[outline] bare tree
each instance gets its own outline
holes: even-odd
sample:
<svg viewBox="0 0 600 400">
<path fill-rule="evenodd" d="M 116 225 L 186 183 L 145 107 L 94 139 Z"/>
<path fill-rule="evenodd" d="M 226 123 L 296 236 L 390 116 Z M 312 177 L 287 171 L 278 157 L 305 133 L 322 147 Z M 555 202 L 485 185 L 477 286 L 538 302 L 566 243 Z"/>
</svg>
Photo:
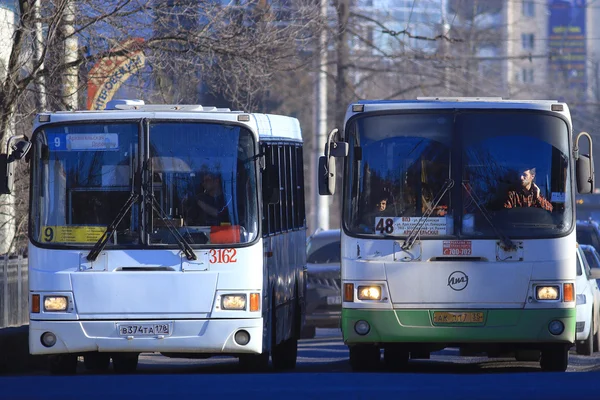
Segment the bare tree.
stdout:
<svg viewBox="0 0 600 400">
<path fill-rule="evenodd" d="M 298 49 L 308 37 L 318 11 L 309 2 L 293 1 L 294 19 L 282 24 L 277 15 L 285 6 L 276 2 L 269 4 L 261 0 L 239 0 L 227 6 L 218 1 L 162 0 L 46 0 L 42 1 L 18 0 L 14 20 L 5 20 L 12 34 L 2 72 L 0 98 L 0 141 L 5 147 L 7 138 L 16 132 L 30 133 L 33 115 L 44 105 L 53 111 L 85 107 L 90 70 L 102 60 L 132 58 L 143 52 L 148 66 L 135 72 L 135 90 L 153 99 L 161 99 L 156 95 L 150 95 L 155 88 L 162 89 L 162 99 L 176 102 L 193 100 L 200 85 L 225 96 L 233 106 L 250 110 L 258 105 L 277 71 L 295 69 L 298 65 Z M 13 196 L 5 195 L 0 202 L 0 233 L 4 246 L 0 246 L 0 253 L 6 253 L 14 235 L 16 216 Z M 177 77 L 181 85 L 174 87 L 164 80 Z M 140 38 L 133 47 L 119 45 L 135 38 Z M 167 86 L 172 93 L 165 95 Z"/>
</svg>

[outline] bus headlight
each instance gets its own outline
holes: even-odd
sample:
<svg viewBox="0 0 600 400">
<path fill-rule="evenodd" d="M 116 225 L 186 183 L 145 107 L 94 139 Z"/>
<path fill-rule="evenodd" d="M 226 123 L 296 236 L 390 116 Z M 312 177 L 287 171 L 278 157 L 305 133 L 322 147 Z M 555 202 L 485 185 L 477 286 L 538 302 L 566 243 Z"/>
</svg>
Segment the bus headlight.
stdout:
<svg viewBox="0 0 600 400">
<path fill-rule="evenodd" d="M 559 292 L 560 294 L 559 286 L 537 286 L 536 289 L 536 299 L 539 300 L 558 300 L 559 298 Z"/>
<path fill-rule="evenodd" d="M 230 294 L 228 295 L 223 295 L 221 298 L 221 308 L 224 310 L 245 310 L 246 306 L 246 294 Z"/>
<path fill-rule="evenodd" d="M 44 310 L 52 312 L 59 311 L 66 311 L 68 304 L 68 300 L 66 296 L 44 296 Z"/>
<path fill-rule="evenodd" d="M 381 298 L 381 286 L 359 286 L 358 289 L 358 295 L 357 295 L 359 300 L 380 300 Z"/>
</svg>

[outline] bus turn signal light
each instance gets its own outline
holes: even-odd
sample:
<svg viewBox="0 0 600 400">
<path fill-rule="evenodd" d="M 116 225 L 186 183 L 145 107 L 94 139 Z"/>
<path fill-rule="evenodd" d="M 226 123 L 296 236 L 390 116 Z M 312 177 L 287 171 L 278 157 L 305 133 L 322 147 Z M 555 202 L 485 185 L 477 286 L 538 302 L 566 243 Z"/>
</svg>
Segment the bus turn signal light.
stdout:
<svg viewBox="0 0 600 400">
<path fill-rule="evenodd" d="M 564 302 L 571 302 L 575 301 L 574 287 L 573 283 L 564 283 L 563 286 L 563 296 Z"/>
<path fill-rule="evenodd" d="M 259 311 L 260 309 L 260 297 L 259 293 L 251 293 L 250 296 L 250 311 L 252 312 Z"/>
<path fill-rule="evenodd" d="M 345 283 L 344 286 L 344 297 L 343 301 L 346 302 L 353 302 L 354 300 L 354 284 L 352 283 Z"/>
<path fill-rule="evenodd" d="M 31 312 L 34 313 L 40 313 L 40 295 L 38 294 L 34 294 L 32 295 Z"/>
</svg>

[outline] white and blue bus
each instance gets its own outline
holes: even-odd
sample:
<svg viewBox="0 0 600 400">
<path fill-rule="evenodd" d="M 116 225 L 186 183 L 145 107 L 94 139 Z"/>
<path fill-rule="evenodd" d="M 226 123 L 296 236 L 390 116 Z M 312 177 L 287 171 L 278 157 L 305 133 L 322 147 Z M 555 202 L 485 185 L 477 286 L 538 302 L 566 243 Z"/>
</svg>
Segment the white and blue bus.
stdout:
<svg viewBox="0 0 600 400">
<path fill-rule="evenodd" d="M 572 124 L 567 104 L 554 101 L 512 101 L 493 98 L 428 98 L 408 101 L 361 101 L 348 107 L 342 134 L 332 131 L 326 145 L 326 156 L 320 159 L 320 194 L 334 193 L 335 157 L 344 157 L 342 228 L 342 334 L 350 352 L 350 363 L 354 370 L 373 369 L 379 364 L 382 349 L 385 363 L 392 368 L 402 368 L 410 358 L 429 358 L 431 352 L 457 346 L 463 354 L 512 354 L 522 360 L 539 360 L 543 370 L 564 371 L 568 363 L 568 351 L 575 339 L 575 285 L 576 273 L 575 194 L 593 192 L 593 163 L 590 155 L 579 154 L 579 137 L 592 138 L 584 132 L 572 140 Z"/>
<path fill-rule="evenodd" d="M 22 158 L 28 147 L 31 176 L 29 227 L 30 354 L 49 355 L 52 373 L 75 373 L 80 355 L 87 369 L 106 370 L 112 361 L 115 372 L 130 372 L 136 370 L 140 352 L 159 352 L 168 357 L 202 358 L 217 355 L 237 356 L 243 368 L 263 371 L 271 359 L 274 370 L 292 369 L 296 366 L 297 344 L 304 321 L 305 275 L 305 217 L 301 129 L 296 118 L 266 114 L 248 113 L 195 105 L 148 105 L 140 101 L 113 101 L 106 110 L 45 113 L 38 114 L 30 141 L 14 138 L 9 147 L 5 193 L 12 189 L 12 161 Z"/>
</svg>

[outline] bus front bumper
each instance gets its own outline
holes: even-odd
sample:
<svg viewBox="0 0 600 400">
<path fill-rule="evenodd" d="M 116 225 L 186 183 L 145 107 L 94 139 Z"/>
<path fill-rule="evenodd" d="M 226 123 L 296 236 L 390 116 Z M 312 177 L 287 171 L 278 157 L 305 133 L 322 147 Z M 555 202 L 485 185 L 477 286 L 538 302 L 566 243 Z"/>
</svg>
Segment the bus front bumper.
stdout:
<svg viewBox="0 0 600 400">
<path fill-rule="evenodd" d="M 31 320 L 29 326 L 29 350 L 32 355 L 78 353 L 82 353 L 94 351 L 105 352 L 166 352 L 208 354 L 214 355 L 223 354 L 260 354 L 262 350 L 263 318 L 250 319 L 189 320 L 151 321 L 41 321 Z M 146 330 L 154 324 L 168 324 L 171 331 L 167 334 L 128 334 L 136 326 Z M 235 336 L 238 331 L 246 331 L 251 338 L 247 344 L 241 345 L 236 342 Z M 42 336 L 47 332 L 51 332 L 56 338 L 56 343 L 48 348 L 42 342 Z"/>
<path fill-rule="evenodd" d="M 566 309 L 501 309 L 483 310 L 483 322 L 474 322 L 434 323 L 434 312 L 447 311 L 454 313 L 471 312 L 475 310 L 382 310 L 350 309 L 344 308 L 342 312 L 342 330 L 344 342 L 349 345 L 363 343 L 438 343 L 442 344 L 479 343 L 575 343 L 576 308 Z M 560 321 L 565 329 L 559 334 L 552 334 L 548 326 L 554 321 Z M 362 335 L 357 333 L 356 329 L 358 321 L 367 321 L 369 331 L 364 335 L 365 326 L 362 322 Z"/>
</svg>

